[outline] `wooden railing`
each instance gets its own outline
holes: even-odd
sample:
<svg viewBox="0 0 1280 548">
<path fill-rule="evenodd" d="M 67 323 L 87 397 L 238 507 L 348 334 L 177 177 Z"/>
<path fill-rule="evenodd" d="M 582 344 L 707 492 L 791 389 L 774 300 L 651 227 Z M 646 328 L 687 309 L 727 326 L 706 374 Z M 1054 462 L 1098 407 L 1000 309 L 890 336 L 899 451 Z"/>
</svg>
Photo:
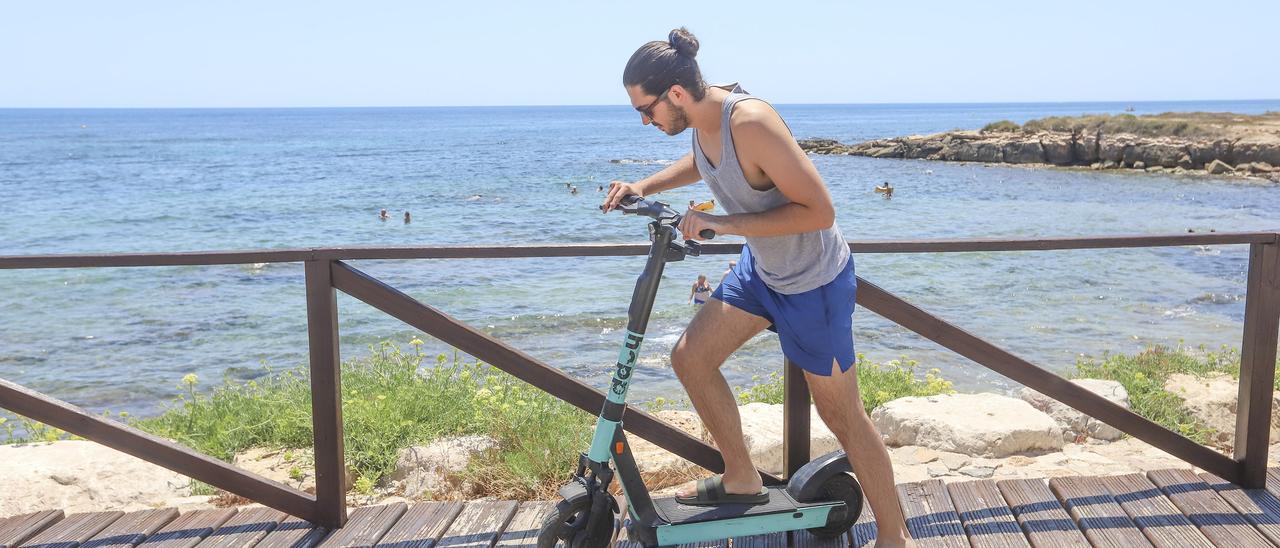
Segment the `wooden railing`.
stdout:
<svg viewBox="0 0 1280 548">
<path fill-rule="evenodd" d="M 572 245 L 331 248 L 151 254 L 37 255 L 0 257 L 0 269 L 123 267 L 302 262 L 305 266 L 317 494 L 312 495 L 250 473 L 181 446 L 0 379 L 0 407 L 112 448 L 326 527 L 341 527 L 346 520 L 337 289 L 592 414 L 598 412 L 604 400 L 603 392 L 422 303 L 353 267 L 345 261 L 363 259 L 500 259 L 530 257 L 630 256 L 647 254 L 648 244 L 588 244 Z M 854 253 L 912 253 L 1051 250 L 1247 244 L 1250 248 L 1234 454 L 1230 458 L 1165 428 L 951 324 L 860 278 L 856 303 L 936 343 L 1186 461 L 1246 488 L 1259 488 L 1265 484 L 1272 388 L 1280 323 L 1280 231 L 1149 236 L 1114 236 L 1077 238 L 862 241 L 849 243 Z M 633 407 L 623 424 L 626 430 L 705 468 L 722 472 L 724 463 L 715 448 Z M 784 376 L 784 468 L 788 475 L 809 460 L 809 394 L 802 377 L 788 363 Z M 709 243 L 701 247 L 704 254 L 738 254 L 741 244 Z M 761 471 L 768 484 L 784 480 Z"/>
</svg>

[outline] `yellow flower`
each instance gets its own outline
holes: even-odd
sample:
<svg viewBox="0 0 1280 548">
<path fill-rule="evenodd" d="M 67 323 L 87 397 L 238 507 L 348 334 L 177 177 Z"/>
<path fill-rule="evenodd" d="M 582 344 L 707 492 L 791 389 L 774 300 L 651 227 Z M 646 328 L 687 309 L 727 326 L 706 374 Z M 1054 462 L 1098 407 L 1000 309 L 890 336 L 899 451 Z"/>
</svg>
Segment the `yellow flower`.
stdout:
<svg viewBox="0 0 1280 548">
<path fill-rule="evenodd" d="M 409 344 L 413 345 L 414 346 L 419 346 L 424 344 L 424 341 L 416 337 L 411 340 Z"/>
<path fill-rule="evenodd" d="M 190 373 L 185 375 L 182 379 L 182 383 L 189 386 L 194 385 L 198 382 L 198 377 L 195 373 Z"/>
</svg>

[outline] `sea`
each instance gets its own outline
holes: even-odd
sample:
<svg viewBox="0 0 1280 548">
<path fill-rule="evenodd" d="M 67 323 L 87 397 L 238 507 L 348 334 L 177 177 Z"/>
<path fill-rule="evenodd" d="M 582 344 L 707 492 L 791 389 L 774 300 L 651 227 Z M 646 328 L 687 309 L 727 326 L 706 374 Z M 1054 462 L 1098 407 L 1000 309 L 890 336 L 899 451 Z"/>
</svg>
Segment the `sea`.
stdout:
<svg viewBox="0 0 1280 548">
<path fill-rule="evenodd" d="M 161 252 L 351 246 L 503 245 L 646 242 L 646 226 L 640 218 L 600 214 L 601 190 L 613 180 L 634 181 L 661 169 L 690 150 L 691 134 L 668 137 L 622 106 L 427 108 L 159 109 L 0 109 L 0 255 Z M 173 400 L 185 375 L 196 374 L 201 391 L 307 363 L 303 265 L 296 262 L 221 266 L 0 270 L 0 377 L 97 412 L 157 413 Z M 1247 245 L 1092 250 L 855 255 L 859 276 L 1046 369 L 1067 374 L 1080 359 L 1140 351 L 1150 346 L 1238 347 L 1242 341 Z M 1280 185 L 1257 180 L 832 156 L 811 156 L 836 203 L 838 224 L 848 240 L 1019 238 L 1280 230 Z M 645 258 L 636 257 L 353 261 L 353 266 L 591 385 L 606 386 L 625 327 L 630 294 Z M 1253 113 L 1280 110 L 1280 100 L 1267 101 L 968 104 L 775 105 L 797 137 L 847 142 L 982 126 L 993 121 L 1091 113 L 1206 111 Z M 708 255 L 668 265 L 632 385 L 632 400 L 679 399 L 683 392 L 670 367 L 669 352 L 695 311 L 689 289 L 699 273 L 718 283 L 731 256 Z M 962 391 L 1012 391 L 1017 384 L 860 307 L 854 317 L 855 346 L 865 361 L 915 363 L 921 375 L 932 368 Z M 358 360 L 384 339 L 411 351 L 410 341 L 419 336 L 425 353 L 453 355 L 454 349 L 341 293 L 339 300 L 341 357 Z M 782 370 L 783 358 L 775 335 L 765 332 L 750 341 L 722 367 L 732 385 L 744 388 Z M 657 196 L 676 205 L 712 198 L 704 184 L 696 184 Z M 872 191 L 885 181 L 897 189 L 890 200 Z"/>
</svg>

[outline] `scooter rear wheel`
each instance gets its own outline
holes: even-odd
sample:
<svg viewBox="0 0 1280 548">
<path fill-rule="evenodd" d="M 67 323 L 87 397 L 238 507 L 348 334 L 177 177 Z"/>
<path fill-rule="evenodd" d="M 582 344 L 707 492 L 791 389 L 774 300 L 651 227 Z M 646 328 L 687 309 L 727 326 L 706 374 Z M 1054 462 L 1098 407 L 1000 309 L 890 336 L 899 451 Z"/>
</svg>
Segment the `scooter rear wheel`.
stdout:
<svg viewBox="0 0 1280 548">
<path fill-rule="evenodd" d="M 833 538 L 842 535 L 854 525 L 861 513 L 863 502 L 863 495 L 860 485 L 850 473 L 840 473 L 829 478 L 823 485 L 824 489 L 823 498 L 829 500 L 843 501 L 846 507 L 843 516 L 833 516 L 825 526 L 807 529 L 810 533 L 819 538 Z"/>
</svg>

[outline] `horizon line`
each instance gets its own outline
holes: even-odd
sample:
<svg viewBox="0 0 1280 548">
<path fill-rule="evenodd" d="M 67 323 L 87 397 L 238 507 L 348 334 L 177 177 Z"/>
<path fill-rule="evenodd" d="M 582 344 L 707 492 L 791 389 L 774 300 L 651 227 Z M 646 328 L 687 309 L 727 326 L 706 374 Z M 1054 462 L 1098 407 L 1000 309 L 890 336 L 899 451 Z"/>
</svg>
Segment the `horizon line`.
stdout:
<svg viewBox="0 0 1280 548">
<path fill-rule="evenodd" d="M 232 110 L 345 109 L 456 109 L 479 108 L 561 108 L 584 107 L 613 107 L 624 108 L 630 105 L 618 103 L 597 103 L 593 104 L 533 104 L 511 105 L 321 105 L 299 106 L 20 106 L 0 106 L 0 111 L 9 110 Z M 1107 100 L 1035 101 L 971 101 L 949 102 L 809 102 L 803 103 L 769 102 L 781 106 L 973 106 L 996 105 L 1043 105 L 1124 103 L 1135 104 L 1280 102 L 1280 98 L 1250 98 L 1246 99 L 1209 99 Z"/>
</svg>

